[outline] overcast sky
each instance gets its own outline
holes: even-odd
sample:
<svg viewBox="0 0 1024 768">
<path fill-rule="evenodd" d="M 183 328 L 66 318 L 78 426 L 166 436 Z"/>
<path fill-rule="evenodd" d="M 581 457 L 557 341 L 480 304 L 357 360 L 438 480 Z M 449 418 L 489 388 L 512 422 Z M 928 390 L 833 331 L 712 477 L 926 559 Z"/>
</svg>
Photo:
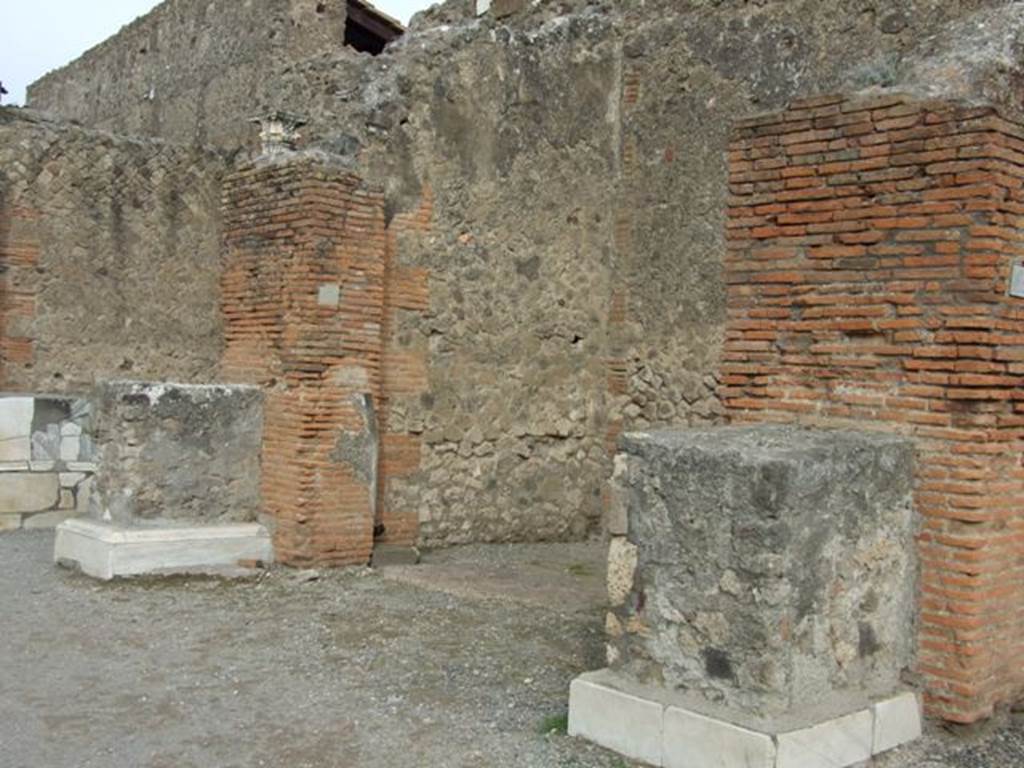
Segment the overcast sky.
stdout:
<svg viewBox="0 0 1024 768">
<path fill-rule="evenodd" d="M 121 27 L 159 4 L 156 0 L 49 0 L 45 2 L 27 2 L 23 0 L 0 0 L 0 80 L 11 94 L 4 99 L 4 103 L 23 104 L 25 87 L 46 73 L 69 62 L 91 47 L 117 32 Z M 436 0 L 375 0 L 374 4 L 383 11 L 407 23 L 412 14 L 431 5 Z"/>
</svg>

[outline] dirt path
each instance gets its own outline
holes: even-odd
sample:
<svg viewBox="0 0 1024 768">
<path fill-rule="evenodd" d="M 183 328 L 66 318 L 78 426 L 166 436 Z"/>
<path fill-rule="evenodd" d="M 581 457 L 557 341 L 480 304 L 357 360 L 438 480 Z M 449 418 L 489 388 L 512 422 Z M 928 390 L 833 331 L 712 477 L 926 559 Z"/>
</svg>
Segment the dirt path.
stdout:
<svg viewBox="0 0 1024 768">
<path fill-rule="evenodd" d="M 593 547 L 470 548 L 434 556 L 415 575 L 401 569 L 382 576 L 362 572 L 330 573 L 314 581 L 278 570 L 257 581 L 178 580 L 101 585 L 49 565 L 52 534 L 20 533 L 0 537 L 0 765 L 4 768 L 449 768 L 624 768 L 620 758 L 560 734 L 544 735 L 542 730 L 565 713 L 568 684 L 575 674 L 602 666 L 601 552 Z M 956 768 L 1024 765 L 1022 730 L 1010 728 L 991 733 L 979 747 L 938 738 L 886 765 Z"/>
</svg>

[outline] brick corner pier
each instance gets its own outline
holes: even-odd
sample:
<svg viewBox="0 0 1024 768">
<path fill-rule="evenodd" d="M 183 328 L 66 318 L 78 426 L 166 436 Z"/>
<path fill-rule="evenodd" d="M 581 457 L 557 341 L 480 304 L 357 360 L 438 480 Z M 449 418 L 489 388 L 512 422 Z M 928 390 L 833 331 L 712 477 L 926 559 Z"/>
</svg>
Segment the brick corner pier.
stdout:
<svg viewBox="0 0 1024 768">
<path fill-rule="evenodd" d="M 734 422 L 769 421 L 892 431 L 913 437 L 917 454 L 915 502 L 920 517 L 919 550 L 921 561 L 918 670 L 926 680 L 926 708 L 934 716 L 967 724 L 982 719 L 1024 692 L 1024 470 L 1021 463 L 1024 406 L 1024 300 L 1009 295 L 1014 262 L 1024 255 L 1020 231 L 1024 200 L 1024 129 L 992 108 L 918 100 L 895 93 L 866 96 L 828 96 L 796 102 L 788 110 L 738 123 L 730 147 L 727 276 L 729 309 L 721 395 Z"/>
</svg>

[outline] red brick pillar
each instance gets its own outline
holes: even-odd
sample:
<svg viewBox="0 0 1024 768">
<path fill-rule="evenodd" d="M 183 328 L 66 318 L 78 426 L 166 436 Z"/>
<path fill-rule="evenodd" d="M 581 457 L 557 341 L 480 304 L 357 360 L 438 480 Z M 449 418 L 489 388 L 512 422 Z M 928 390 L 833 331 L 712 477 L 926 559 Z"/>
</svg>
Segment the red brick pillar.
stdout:
<svg viewBox="0 0 1024 768">
<path fill-rule="evenodd" d="M 284 153 L 238 170 L 225 181 L 223 205 L 225 248 L 222 299 L 227 331 L 222 373 L 227 380 L 262 384 L 267 390 L 263 460 L 263 497 L 266 513 L 276 522 L 275 543 L 278 560 L 293 565 L 344 565 L 368 563 L 373 545 L 373 473 L 361 465 L 375 431 L 359 401 L 364 394 L 377 401 L 381 394 L 382 329 L 386 235 L 382 194 L 366 188 L 358 177 L 307 155 Z"/>
<path fill-rule="evenodd" d="M 886 430 L 912 435 L 918 447 L 916 506 L 921 516 L 920 553 L 922 565 L 918 668 L 925 678 L 928 711 L 947 720 L 972 723 L 1024 692 L 1024 471 L 1021 466 L 1024 398 L 1024 300 L 1008 295 L 1012 263 L 1024 255 L 1020 232 L 1024 201 L 1024 130 L 989 109 L 913 102 L 895 95 L 857 99 L 830 97 L 802 101 L 785 112 L 741 122 L 731 143 L 727 275 L 729 308 L 722 397 L 735 421 L 785 421 Z"/>
</svg>

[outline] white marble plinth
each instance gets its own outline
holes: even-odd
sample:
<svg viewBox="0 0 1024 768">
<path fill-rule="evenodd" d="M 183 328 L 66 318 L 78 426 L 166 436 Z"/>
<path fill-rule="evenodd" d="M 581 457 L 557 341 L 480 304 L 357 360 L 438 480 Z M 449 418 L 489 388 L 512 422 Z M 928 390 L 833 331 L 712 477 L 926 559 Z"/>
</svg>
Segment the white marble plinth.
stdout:
<svg viewBox="0 0 1024 768">
<path fill-rule="evenodd" d="M 208 526 L 127 528 L 86 519 L 73 519 L 62 523 L 57 529 L 54 559 L 59 564 L 78 569 L 90 576 L 105 580 L 121 577 L 183 573 L 214 573 L 238 569 L 242 563 L 257 561 L 269 563 L 273 561 L 273 548 L 269 532 L 259 524 L 231 524 Z"/>
<path fill-rule="evenodd" d="M 571 685 L 569 733 L 659 768 L 843 768 L 865 762 L 874 756 L 920 738 L 923 729 L 918 695 L 907 692 L 883 699 L 841 716 L 806 723 L 806 727 L 770 732 L 698 713 L 675 701 L 672 694 L 633 683 L 608 670 L 579 676 Z"/>
</svg>

